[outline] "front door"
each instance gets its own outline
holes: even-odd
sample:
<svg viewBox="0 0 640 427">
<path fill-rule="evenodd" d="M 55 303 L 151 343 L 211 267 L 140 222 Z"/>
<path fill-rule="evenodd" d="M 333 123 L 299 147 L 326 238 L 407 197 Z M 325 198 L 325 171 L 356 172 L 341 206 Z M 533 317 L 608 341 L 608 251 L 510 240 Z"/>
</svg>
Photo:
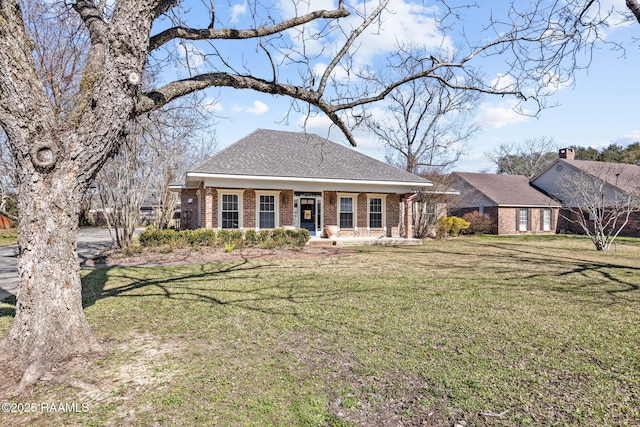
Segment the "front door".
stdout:
<svg viewBox="0 0 640 427">
<path fill-rule="evenodd" d="M 299 212 L 300 218 L 300 228 L 304 228 L 308 230 L 313 237 L 316 233 L 316 200 L 313 198 L 300 198 L 300 208 Z"/>
</svg>

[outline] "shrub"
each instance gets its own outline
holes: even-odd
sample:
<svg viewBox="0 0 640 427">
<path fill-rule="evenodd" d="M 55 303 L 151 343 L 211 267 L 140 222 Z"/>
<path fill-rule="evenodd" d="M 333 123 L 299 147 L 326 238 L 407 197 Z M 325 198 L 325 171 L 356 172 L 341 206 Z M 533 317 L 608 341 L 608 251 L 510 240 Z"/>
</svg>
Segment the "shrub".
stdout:
<svg viewBox="0 0 640 427">
<path fill-rule="evenodd" d="M 245 231 L 244 240 L 245 238 L 245 245 L 249 247 L 253 247 L 257 245 L 260 241 L 260 235 L 255 230 L 251 229 Z"/>
<path fill-rule="evenodd" d="M 231 243 L 231 239 L 230 232 L 228 229 L 223 229 L 218 232 L 217 237 L 217 241 L 218 245 L 223 246 L 229 243 Z"/>
<path fill-rule="evenodd" d="M 482 214 L 478 211 L 472 211 L 474 212 L 467 213 L 462 216 L 462 218 L 470 223 L 470 226 L 465 230 L 465 234 L 486 234 L 491 232 L 493 228 L 493 222 L 491 217 Z"/>
<path fill-rule="evenodd" d="M 286 246 L 287 244 L 287 236 L 285 230 L 281 228 L 280 228 L 272 230 L 271 239 L 274 241 L 276 246 Z"/>
<path fill-rule="evenodd" d="M 453 216 L 439 218 L 437 224 L 437 236 L 441 238 L 448 236 L 457 236 L 460 232 L 469 228 L 470 224 L 469 222 L 461 218 Z"/>
<path fill-rule="evenodd" d="M 310 232 L 306 229 L 300 229 L 298 230 L 290 230 L 292 233 L 292 245 L 296 247 L 301 247 L 305 246 L 308 241 L 310 237 Z"/>
<path fill-rule="evenodd" d="M 259 235 L 259 243 L 265 243 L 271 240 L 271 230 L 260 230 Z"/>
<path fill-rule="evenodd" d="M 179 239 L 180 238 L 180 234 L 174 230 L 169 229 L 165 230 L 161 230 L 153 228 L 149 228 L 140 234 L 139 238 L 140 244 L 144 247 L 155 247 L 169 244 Z"/>
<path fill-rule="evenodd" d="M 209 229 L 198 229 L 196 230 L 185 230 L 181 232 L 187 237 L 188 243 L 192 246 L 216 246 L 217 243 L 216 238 L 216 231 Z"/>
<path fill-rule="evenodd" d="M 258 232 L 250 229 L 243 233 L 242 230 L 232 230 L 224 229 L 217 232 L 209 229 L 186 230 L 178 231 L 170 229 L 166 230 L 161 230 L 154 228 L 149 228 L 139 235 L 139 239 L 141 247 L 151 247 L 168 246 L 173 248 L 187 246 L 215 246 L 225 248 L 237 248 L 245 246 L 259 246 L 265 248 L 274 248 L 280 246 L 303 247 L 309 239 L 309 233 L 307 229 L 293 230 L 285 230 L 281 228 L 270 230 L 262 230 Z"/>
</svg>

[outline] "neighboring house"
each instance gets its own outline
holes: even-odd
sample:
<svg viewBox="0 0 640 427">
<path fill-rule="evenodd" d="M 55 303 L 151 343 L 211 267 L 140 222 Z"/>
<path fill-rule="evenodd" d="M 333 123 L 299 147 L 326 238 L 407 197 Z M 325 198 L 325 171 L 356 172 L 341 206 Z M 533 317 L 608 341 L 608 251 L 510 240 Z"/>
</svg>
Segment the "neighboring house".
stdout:
<svg viewBox="0 0 640 427">
<path fill-rule="evenodd" d="M 12 220 L 7 217 L 0 214 L 0 229 L 7 229 L 11 228 L 11 226 Z"/>
<path fill-rule="evenodd" d="M 577 202 L 572 203 L 571 199 L 578 200 L 579 196 L 577 188 L 580 180 L 593 180 L 588 184 L 595 190 L 602 189 L 602 195 L 596 195 L 603 200 L 603 206 L 612 205 L 615 199 L 629 195 L 636 198 L 640 197 L 640 165 L 619 163 L 575 160 L 575 152 L 571 147 L 559 150 L 559 158 L 545 170 L 532 180 L 532 185 L 556 199 L 564 202 L 566 206 L 577 206 Z M 563 209 L 559 222 L 558 228 L 560 231 L 583 234 L 582 228 L 574 221 L 566 220 L 577 213 Z M 635 237 L 640 235 L 640 212 L 633 212 L 620 235 Z"/>
<path fill-rule="evenodd" d="M 551 198 L 531 186 L 527 177 L 520 175 L 511 175 L 453 172 L 454 180 L 453 186 L 461 193 L 458 199 L 452 203 L 450 211 L 453 215 L 462 217 L 464 214 L 476 211 L 491 219 L 492 227 L 491 233 L 501 235 L 555 233 L 560 204 Z"/>
<path fill-rule="evenodd" d="M 431 186 L 431 182 L 365 155 L 355 150 L 312 134 L 259 129 L 221 151 L 187 173 L 184 185 L 172 189 L 181 191 L 181 228 L 242 229 L 307 228 L 312 236 L 319 236 L 327 225 L 339 226 L 338 237 L 401 237 L 401 233 L 412 237 L 412 229 L 405 233 L 402 224 L 412 224 L 411 209 L 401 209 L 407 196 Z"/>
</svg>

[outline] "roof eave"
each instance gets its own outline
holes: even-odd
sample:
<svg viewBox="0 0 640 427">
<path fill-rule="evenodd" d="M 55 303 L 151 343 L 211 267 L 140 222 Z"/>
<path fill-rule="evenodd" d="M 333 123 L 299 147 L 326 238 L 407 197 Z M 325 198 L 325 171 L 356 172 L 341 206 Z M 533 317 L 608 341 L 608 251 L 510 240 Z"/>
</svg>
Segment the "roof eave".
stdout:
<svg viewBox="0 0 640 427">
<path fill-rule="evenodd" d="M 395 186 L 406 187 L 412 189 L 416 189 L 424 187 L 430 187 L 434 184 L 429 181 L 396 181 L 374 180 L 341 179 L 335 178 L 292 177 L 286 176 L 239 175 L 227 174 L 216 174 L 197 172 L 187 172 L 187 181 L 194 178 L 207 179 L 230 179 L 244 181 L 283 181 L 305 183 L 347 184 L 354 184 L 361 185 L 361 184 L 385 186 Z"/>
</svg>

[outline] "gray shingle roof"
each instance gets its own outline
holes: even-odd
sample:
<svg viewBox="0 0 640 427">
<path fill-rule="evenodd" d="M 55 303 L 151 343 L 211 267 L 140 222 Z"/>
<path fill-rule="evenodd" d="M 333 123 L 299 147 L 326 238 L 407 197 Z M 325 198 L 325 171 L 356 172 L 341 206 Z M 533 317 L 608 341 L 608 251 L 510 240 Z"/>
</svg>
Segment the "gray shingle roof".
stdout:
<svg viewBox="0 0 640 427">
<path fill-rule="evenodd" d="M 555 201 L 543 193 L 530 186 L 529 180 L 526 176 L 476 173 L 469 173 L 457 172 L 455 174 L 492 200 L 499 206 L 559 206 L 559 203 Z"/>
<path fill-rule="evenodd" d="M 190 171 L 192 173 L 261 176 L 307 178 L 372 181 L 409 182 L 430 185 L 429 181 L 418 176 L 407 172 L 365 155 L 355 150 L 333 142 L 314 134 L 259 129 L 224 149 Z"/>
<path fill-rule="evenodd" d="M 592 161 L 569 159 L 559 159 L 560 162 L 565 162 L 581 170 L 629 193 L 636 192 L 640 186 L 640 166 L 632 164 L 605 162 Z"/>
</svg>

